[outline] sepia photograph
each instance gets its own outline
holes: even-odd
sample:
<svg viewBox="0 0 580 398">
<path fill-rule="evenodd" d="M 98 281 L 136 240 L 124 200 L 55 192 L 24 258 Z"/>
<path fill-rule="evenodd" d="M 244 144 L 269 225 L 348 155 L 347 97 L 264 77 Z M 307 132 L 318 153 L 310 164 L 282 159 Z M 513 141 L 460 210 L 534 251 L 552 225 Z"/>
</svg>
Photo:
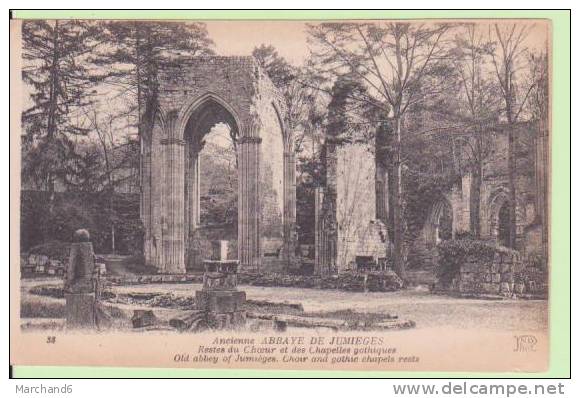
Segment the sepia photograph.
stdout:
<svg viewBox="0 0 580 398">
<path fill-rule="evenodd" d="M 12 168 L 18 199 L 17 259 L 11 260 L 11 363 L 15 365 L 106 366 L 219 369 L 512 372 L 545 372 L 550 365 L 550 189 L 551 179 L 552 25 L 549 19 L 200 20 L 16 19 L 10 20 L 11 115 L 18 128 L 9 131 L 19 150 Z"/>
</svg>

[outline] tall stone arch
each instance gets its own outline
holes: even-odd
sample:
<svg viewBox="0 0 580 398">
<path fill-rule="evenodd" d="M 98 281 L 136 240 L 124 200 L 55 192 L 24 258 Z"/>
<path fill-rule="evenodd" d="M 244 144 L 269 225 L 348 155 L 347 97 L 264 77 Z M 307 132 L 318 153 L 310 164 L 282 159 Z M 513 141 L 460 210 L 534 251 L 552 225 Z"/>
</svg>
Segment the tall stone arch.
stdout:
<svg viewBox="0 0 580 398">
<path fill-rule="evenodd" d="M 486 207 L 487 215 L 487 230 L 489 238 L 497 242 L 498 242 L 499 238 L 500 214 L 502 207 L 508 203 L 509 197 L 508 192 L 509 192 L 506 188 L 500 187 L 495 190 L 490 196 Z"/>
<path fill-rule="evenodd" d="M 145 113 L 156 117 L 148 118 L 141 128 L 142 143 L 141 176 L 141 215 L 145 229 L 144 250 L 146 263 L 163 273 L 182 273 L 186 271 L 192 233 L 199 225 L 199 184 L 200 178 L 199 155 L 205 135 L 214 124 L 221 122 L 228 123 L 235 144 L 238 170 L 238 258 L 242 270 L 260 271 L 264 254 L 275 250 L 279 260 L 290 261 L 293 254 L 295 215 L 295 165 L 291 131 L 286 128 L 285 106 L 280 94 L 252 57 L 229 57 L 214 56 L 194 58 L 165 66 L 159 71 L 156 109 L 147 109 Z"/>
<path fill-rule="evenodd" d="M 455 218 L 453 212 L 452 202 L 445 196 L 442 195 L 438 200 L 433 203 L 423 228 L 423 238 L 428 249 L 434 247 L 441 241 L 440 236 L 441 220 L 443 215 L 446 211 L 450 214 L 452 223 L 451 228 L 452 238 L 455 234 L 455 230 L 454 226 Z"/>
</svg>

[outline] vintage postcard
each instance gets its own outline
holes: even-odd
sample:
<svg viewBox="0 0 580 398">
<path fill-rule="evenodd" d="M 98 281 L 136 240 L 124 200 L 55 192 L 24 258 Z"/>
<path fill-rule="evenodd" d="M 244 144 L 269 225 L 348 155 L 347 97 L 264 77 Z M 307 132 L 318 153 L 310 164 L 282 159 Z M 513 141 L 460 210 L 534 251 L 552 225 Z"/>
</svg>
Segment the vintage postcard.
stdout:
<svg viewBox="0 0 580 398">
<path fill-rule="evenodd" d="M 16 19 L 11 20 L 12 198 L 18 209 L 11 235 L 11 364 L 16 365 L 53 365 L 227 369 L 512 372 L 544 372 L 549 367 L 550 183 L 552 31 L 549 19 L 344 20 L 150 20 Z"/>
</svg>

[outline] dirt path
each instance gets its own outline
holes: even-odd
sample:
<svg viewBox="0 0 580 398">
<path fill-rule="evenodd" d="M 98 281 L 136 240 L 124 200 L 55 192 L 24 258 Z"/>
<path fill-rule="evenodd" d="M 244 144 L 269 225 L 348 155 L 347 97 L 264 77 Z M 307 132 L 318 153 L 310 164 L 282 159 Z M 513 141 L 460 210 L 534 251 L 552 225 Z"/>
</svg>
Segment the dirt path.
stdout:
<svg viewBox="0 0 580 398">
<path fill-rule="evenodd" d="M 239 286 L 246 291 L 248 299 L 281 302 L 285 301 L 302 304 L 306 312 L 326 312 L 350 309 L 360 312 L 371 312 L 395 314 L 401 318 L 414 320 L 417 324 L 417 328 L 441 328 L 513 330 L 545 331 L 548 323 L 548 302 L 541 300 L 499 300 L 495 301 L 457 298 L 432 294 L 424 290 L 409 290 L 387 293 L 365 293 L 310 289 L 267 287 Z M 151 284 L 149 285 L 121 286 L 113 288 L 117 293 L 140 292 L 148 292 L 171 293 L 175 295 L 191 295 L 202 286 L 198 284 Z"/>
</svg>

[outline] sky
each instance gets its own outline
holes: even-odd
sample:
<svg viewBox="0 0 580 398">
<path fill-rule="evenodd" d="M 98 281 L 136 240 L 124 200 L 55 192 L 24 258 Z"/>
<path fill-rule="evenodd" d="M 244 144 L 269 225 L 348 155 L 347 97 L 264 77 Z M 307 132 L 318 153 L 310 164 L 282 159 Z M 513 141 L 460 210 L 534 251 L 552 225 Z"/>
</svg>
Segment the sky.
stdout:
<svg viewBox="0 0 580 398">
<path fill-rule="evenodd" d="M 214 41 L 216 52 L 221 55 L 232 56 L 249 56 L 254 48 L 263 44 L 274 46 L 280 55 L 293 65 L 298 66 L 304 63 L 310 53 L 307 38 L 307 21 L 203 21 L 207 27 L 210 38 Z M 548 25 L 536 20 L 525 45 L 532 48 L 544 47 Z M 216 126 L 216 132 L 207 138 L 221 146 L 231 145 L 228 141 L 229 134 L 224 126 Z M 25 107 L 28 100 L 28 88 L 23 86 Z M 489 21 L 482 21 L 481 29 L 487 31 Z"/>
<path fill-rule="evenodd" d="M 215 41 L 217 54 L 226 55 L 249 56 L 254 48 L 262 44 L 273 45 L 284 58 L 295 66 L 302 64 L 309 54 L 307 39 L 307 21 L 233 21 L 203 21 L 207 26 L 209 36 Z M 526 23 L 532 25 L 525 44 L 528 48 L 536 48 L 545 46 L 545 40 L 547 33 L 546 29 L 548 25 L 539 20 L 527 21 L 520 20 L 519 23 Z M 481 21 L 480 28 L 483 32 L 487 32 L 489 21 Z M 514 20 L 505 20 L 510 25 Z"/>
<path fill-rule="evenodd" d="M 221 55 L 236 56 L 246 56 L 251 55 L 252 50 L 261 44 L 272 45 L 278 50 L 279 54 L 292 64 L 299 65 L 306 59 L 309 53 L 307 44 L 306 23 L 296 21 L 262 21 L 258 22 L 246 21 L 205 21 L 209 35 L 214 41 L 216 45 L 216 52 Z"/>
</svg>

